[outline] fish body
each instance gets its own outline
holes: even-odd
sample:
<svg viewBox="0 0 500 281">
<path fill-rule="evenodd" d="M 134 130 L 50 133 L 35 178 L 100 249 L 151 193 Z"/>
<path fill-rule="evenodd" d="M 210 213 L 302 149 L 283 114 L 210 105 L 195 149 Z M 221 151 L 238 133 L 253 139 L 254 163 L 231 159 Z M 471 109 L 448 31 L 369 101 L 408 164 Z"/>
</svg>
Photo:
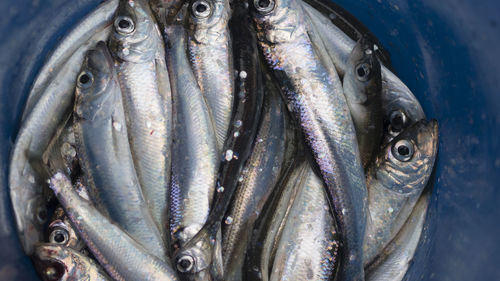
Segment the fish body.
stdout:
<svg viewBox="0 0 500 281">
<path fill-rule="evenodd" d="M 369 264 L 396 235 L 407 219 L 431 176 L 437 154 L 438 136 L 438 126 L 435 120 L 429 121 L 421 120 L 404 131 L 391 141 L 379 154 L 376 160 L 368 169 L 366 179 L 368 190 L 368 201 L 369 217 L 367 223 L 364 251 L 364 263 Z"/>
<path fill-rule="evenodd" d="M 344 93 L 347 101 L 354 124 L 362 162 L 365 168 L 372 158 L 372 154 L 379 148 L 382 136 L 383 118 L 381 100 L 382 83 L 381 72 L 381 67 L 373 49 L 373 44 L 368 41 L 368 39 L 362 38 L 356 45 L 351 52 L 343 82 Z"/>
<path fill-rule="evenodd" d="M 256 2 L 254 15 L 260 47 L 268 66 L 272 71 L 275 78 L 280 84 L 281 91 L 296 122 L 301 128 L 307 144 L 311 148 L 315 161 L 325 183 L 339 224 L 339 230 L 343 244 L 343 265 L 340 270 L 340 277 L 352 280 L 364 280 L 362 253 L 366 215 L 366 187 L 354 127 L 338 76 L 331 76 L 332 68 L 326 68 L 318 58 L 307 34 L 303 18 L 302 6 L 295 0 L 279 0 L 266 2 Z"/>
<path fill-rule="evenodd" d="M 199 0 L 195 1 L 191 1 L 188 8 L 187 27 L 188 34 L 187 45 L 189 59 L 197 81 L 210 109 L 215 125 L 218 152 L 221 152 L 229 129 L 233 106 L 234 94 L 234 76 L 231 38 L 228 24 L 231 13 L 228 0 Z"/>
<path fill-rule="evenodd" d="M 33 258 L 35 266 L 41 274 L 43 280 L 48 281 L 56 280 L 63 281 L 80 280 L 105 281 L 112 280 L 101 267 L 101 266 L 89 257 L 84 255 L 76 250 L 62 245 L 43 243 L 45 244 L 37 244 Z"/>
<path fill-rule="evenodd" d="M 73 225 L 90 250 L 112 279 L 121 281 L 124 280 L 130 281 L 149 280 L 163 280 L 168 281 L 179 280 L 171 266 L 143 247 L 117 225 L 113 223 L 86 200 L 80 197 L 77 192 L 73 189 L 70 180 L 62 174 L 58 172 L 51 180 L 50 186 L 69 217 Z"/>
<path fill-rule="evenodd" d="M 78 76 L 74 112 L 75 119 L 74 128 L 79 159 L 93 202 L 114 221 L 147 249 L 161 259 L 165 258 L 164 246 L 158 229 L 145 202 L 135 170 L 127 134 L 127 130 L 119 85 L 113 67 L 113 61 L 104 42 L 97 44 L 96 49 L 89 51 Z"/>
</svg>

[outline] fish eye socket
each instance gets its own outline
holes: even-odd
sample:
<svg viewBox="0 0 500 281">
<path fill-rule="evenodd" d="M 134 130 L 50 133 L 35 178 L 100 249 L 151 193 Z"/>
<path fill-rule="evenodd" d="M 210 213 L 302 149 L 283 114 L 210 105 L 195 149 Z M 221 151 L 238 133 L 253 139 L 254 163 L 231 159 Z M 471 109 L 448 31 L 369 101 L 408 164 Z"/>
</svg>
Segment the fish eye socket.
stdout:
<svg viewBox="0 0 500 281">
<path fill-rule="evenodd" d="M 135 26 L 134 22 L 130 17 L 126 16 L 120 16 L 115 19 L 114 24 L 115 30 L 119 33 L 125 35 L 130 34 L 135 30 Z"/>
<path fill-rule="evenodd" d="M 195 264 L 194 258 L 188 255 L 187 255 L 180 257 L 177 261 L 177 268 L 179 272 L 185 273 L 191 271 L 194 267 L 194 262 Z"/>
<path fill-rule="evenodd" d="M 261 14 L 265 14 L 264 15 L 269 13 L 274 9 L 275 5 L 275 0 L 254 0 L 254 6 L 257 11 Z"/>
<path fill-rule="evenodd" d="M 366 81 L 369 79 L 371 71 L 370 70 L 370 65 L 366 63 L 361 63 L 363 64 L 359 64 L 356 68 L 356 72 L 357 78 L 361 81 Z"/>
<path fill-rule="evenodd" d="M 43 272 L 44 276 L 45 276 L 46 280 L 60 280 L 64 272 L 64 271 L 60 265 L 56 263 L 48 265 Z"/>
<path fill-rule="evenodd" d="M 398 133 L 402 131 L 406 126 L 407 121 L 406 114 L 399 110 L 397 110 L 392 112 L 389 118 L 390 126 L 392 131 L 396 133 Z"/>
<path fill-rule="evenodd" d="M 93 83 L 93 75 L 89 72 L 83 71 L 85 72 L 80 73 L 77 79 L 77 86 L 80 88 L 85 89 L 90 87 Z"/>
<path fill-rule="evenodd" d="M 36 221 L 40 224 L 42 224 L 46 222 L 48 216 L 47 211 L 48 210 L 44 207 L 46 206 L 40 206 L 36 208 L 35 215 Z"/>
<path fill-rule="evenodd" d="M 193 15 L 197 18 L 205 18 L 209 16 L 211 12 L 211 7 L 209 3 L 207 1 L 203 0 L 199 0 L 194 2 L 191 7 Z"/>
<path fill-rule="evenodd" d="M 411 160 L 414 154 L 414 146 L 410 141 L 406 140 L 400 140 L 394 144 L 392 148 L 392 153 L 396 159 L 402 162 L 407 162 Z"/>
<path fill-rule="evenodd" d="M 50 233 L 49 240 L 52 243 L 59 244 L 63 244 L 63 245 L 67 243 L 69 239 L 69 234 L 67 230 L 65 229 L 60 228 L 56 228 Z"/>
</svg>

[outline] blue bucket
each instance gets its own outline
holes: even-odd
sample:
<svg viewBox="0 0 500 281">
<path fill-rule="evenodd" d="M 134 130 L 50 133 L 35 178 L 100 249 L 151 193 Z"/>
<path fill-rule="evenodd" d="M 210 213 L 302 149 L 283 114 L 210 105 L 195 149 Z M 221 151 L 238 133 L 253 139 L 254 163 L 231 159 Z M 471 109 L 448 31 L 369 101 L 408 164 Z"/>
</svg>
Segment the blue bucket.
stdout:
<svg viewBox="0 0 500 281">
<path fill-rule="evenodd" d="M 337 0 L 336 2 L 365 24 L 390 53 L 394 70 L 419 99 L 428 117 L 437 119 L 440 124 L 440 149 L 437 163 L 435 181 L 424 237 L 407 276 L 406 280 L 500 280 L 500 272 L 497 262 L 500 258 L 500 244 L 498 238 L 500 231 L 500 165 L 499 135 L 500 129 L 500 77 L 497 70 L 500 65 L 499 51 L 500 41 L 499 2 L 492 0 L 475 1 L 471 0 L 376 0 Z M 66 33 L 85 15 L 98 5 L 100 1 L 82 0 L 25 0 L 7 1 L 0 1 L 2 16 L 0 23 L 0 146 L 2 150 L 0 156 L 0 280 L 39 280 L 29 258 L 24 255 L 16 233 L 7 185 L 7 177 L 9 154 L 17 133 L 22 112 L 30 86 L 49 52 Z"/>
</svg>

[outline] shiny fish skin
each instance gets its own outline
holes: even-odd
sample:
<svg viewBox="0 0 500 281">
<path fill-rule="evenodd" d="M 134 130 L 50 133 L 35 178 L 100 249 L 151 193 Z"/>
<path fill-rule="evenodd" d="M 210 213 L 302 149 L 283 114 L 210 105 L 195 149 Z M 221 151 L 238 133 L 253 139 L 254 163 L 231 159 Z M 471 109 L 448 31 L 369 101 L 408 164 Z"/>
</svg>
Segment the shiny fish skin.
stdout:
<svg viewBox="0 0 500 281">
<path fill-rule="evenodd" d="M 231 10 L 229 6 L 229 0 L 200 0 L 198 1 L 191 1 L 188 8 L 189 14 L 187 18 L 187 29 L 188 33 L 187 44 L 187 50 L 192 67 L 199 86 L 206 100 L 211 112 L 215 125 L 218 151 L 221 152 L 229 129 L 233 106 L 234 76 L 232 50 L 228 22 L 231 15 Z M 196 11 L 197 5 L 202 5 L 211 13 L 207 16 Z"/>
<path fill-rule="evenodd" d="M 369 217 L 367 224 L 364 251 L 364 264 L 370 263 L 378 254 L 395 236 L 407 219 L 420 195 L 427 184 L 432 172 L 437 153 L 438 137 L 438 125 L 436 120 L 428 121 L 422 120 L 411 126 L 399 135 L 378 154 L 376 161 L 368 168 L 366 179 L 368 190 L 368 201 Z M 402 161 L 398 153 L 400 144 L 404 145 L 414 152 L 412 156 L 410 151 L 407 162 Z"/>
<path fill-rule="evenodd" d="M 107 281 L 111 279 L 97 263 L 90 258 L 73 249 L 61 245 L 60 244 L 37 244 L 33 258 L 35 266 L 42 275 L 42 279 L 48 281 L 54 280 L 53 276 L 47 276 L 45 272 L 49 269 L 54 269 L 55 271 L 56 280 L 61 281 L 84 280 Z"/>
<path fill-rule="evenodd" d="M 81 251 L 85 246 L 84 241 L 77 235 L 76 231 L 72 226 L 70 222 L 69 218 L 64 211 L 62 207 L 58 207 L 54 212 L 53 218 L 48 227 L 48 242 L 53 244 L 57 244 L 66 247 L 70 248 L 77 251 Z M 64 239 L 60 242 L 56 236 L 57 234 L 62 235 Z"/>
<path fill-rule="evenodd" d="M 339 230 L 343 244 L 342 259 L 345 263 L 341 265 L 339 279 L 364 280 L 362 257 L 364 232 L 366 217 L 366 187 L 363 179 L 364 173 L 362 168 L 353 124 L 338 77 L 332 77 L 318 59 L 306 31 L 302 16 L 302 7 L 297 0 L 278 0 L 270 13 L 266 15 L 256 13 L 255 19 L 260 46 L 268 64 L 281 87 L 283 95 L 292 114 L 300 125 L 307 144 L 311 149 L 328 191 L 339 225 Z"/>
<path fill-rule="evenodd" d="M 161 236 L 145 202 L 138 182 L 128 141 L 120 89 L 114 72 L 112 59 L 104 42 L 100 42 L 94 50 L 89 51 L 82 67 L 81 73 L 77 81 L 75 104 L 75 118 L 74 129 L 80 163 L 93 201 L 101 210 L 109 214 L 110 218 L 114 221 L 153 254 L 161 259 L 165 259 L 165 251 Z M 93 76 L 86 85 L 81 82 L 82 75 L 89 75 Z"/>
<path fill-rule="evenodd" d="M 183 26 L 179 21 L 166 27 L 164 36 L 168 47 L 166 54 L 174 104 L 174 126 L 172 156 L 172 173 L 170 199 L 170 247 L 172 251 L 182 246 L 194 236 L 204 225 L 211 207 L 212 200 L 214 195 L 217 169 L 219 162 L 216 145 L 215 130 L 208 108 L 189 64 L 185 48 L 186 44 L 186 35 Z M 183 22 L 184 9 L 178 20 Z"/>
<path fill-rule="evenodd" d="M 284 228 L 279 241 L 270 279 L 271 281 L 280 280 L 333 280 L 335 276 L 335 270 L 338 263 L 337 256 L 339 245 L 338 237 L 335 226 L 335 221 L 329 206 L 327 195 L 321 178 L 315 174 L 311 166 L 309 166 L 297 194 L 286 220 Z"/>
<path fill-rule="evenodd" d="M 382 137 L 383 118 L 381 100 L 381 90 L 382 83 L 380 63 L 375 56 L 373 45 L 368 39 L 362 38 L 353 49 L 349 58 L 343 82 L 344 93 L 352 116 L 356 132 L 363 167 L 366 167 L 372 158 L 372 154 L 378 150 Z"/>
<path fill-rule="evenodd" d="M 135 167 L 145 200 L 162 235 L 165 239 L 167 224 L 167 204 L 171 167 L 171 157 L 170 152 L 172 140 L 171 131 L 172 123 L 172 105 L 170 89 L 164 54 L 164 44 L 146 0 L 130 2 L 126 0 L 121 0 L 114 18 L 114 31 L 109 41 L 110 50 L 117 61 L 116 70 L 121 89 L 126 117 L 127 131 Z M 135 28 L 131 33 L 126 33 L 119 25 L 121 20 L 130 19 Z"/>
<path fill-rule="evenodd" d="M 19 131 L 12 151 L 9 168 L 9 183 L 10 195 L 15 217 L 18 234 L 23 248 L 26 254 L 31 255 L 34 249 L 33 245 L 42 239 L 42 226 L 47 218 L 47 211 L 42 193 L 42 189 L 46 186 L 46 179 L 43 175 L 46 169 L 43 163 L 43 153 L 56 133 L 59 126 L 66 120 L 71 112 L 75 85 L 75 78 L 78 74 L 86 51 L 98 42 L 109 35 L 110 29 L 106 28 L 100 30 L 96 30 L 93 36 L 76 50 L 61 67 L 55 76 L 48 81 L 46 86 L 39 95 L 32 109 L 26 116 Z M 38 79 L 47 79 L 42 74 Z"/>
<path fill-rule="evenodd" d="M 48 59 L 40 70 L 31 88 L 23 113 L 22 120 L 24 121 L 34 108 L 45 91 L 45 89 L 55 78 L 59 70 L 62 69 L 64 64 L 68 64 L 67 60 L 80 48 L 82 42 L 91 41 L 98 42 L 92 39 L 100 31 L 104 29 L 109 29 L 114 12 L 118 4 L 118 0 L 107 0 L 101 4 L 93 11 L 81 20 L 76 27 L 62 39 L 57 48 L 53 50 Z"/>
<path fill-rule="evenodd" d="M 430 193 L 428 192 L 423 194 L 416 204 L 411 214 L 398 234 L 390 244 L 386 247 L 378 258 L 374 262 L 366 268 L 366 279 L 369 281 L 402 281 L 412 261 L 421 237 L 427 212 Z"/>
<path fill-rule="evenodd" d="M 174 271 L 169 264 L 164 262 L 144 248 L 139 244 L 125 232 L 103 215 L 87 201 L 79 196 L 73 189 L 69 180 L 63 174 L 58 173 L 51 180 L 50 186 L 71 220 L 73 225 L 101 265 L 114 280 L 140 281 L 155 280 L 169 281 L 178 280 Z"/>
</svg>

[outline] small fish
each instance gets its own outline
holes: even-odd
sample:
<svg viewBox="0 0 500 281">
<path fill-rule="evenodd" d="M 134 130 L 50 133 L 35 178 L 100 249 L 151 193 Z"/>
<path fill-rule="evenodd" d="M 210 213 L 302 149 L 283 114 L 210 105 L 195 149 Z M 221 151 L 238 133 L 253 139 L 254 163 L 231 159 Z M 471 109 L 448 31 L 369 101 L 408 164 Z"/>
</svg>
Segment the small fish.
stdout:
<svg viewBox="0 0 500 281">
<path fill-rule="evenodd" d="M 114 19 L 113 32 L 109 40 L 110 50 L 117 62 L 116 71 L 121 90 L 126 118 L 128 137 L 138 179 L 146 202 L 161 234 L 166 240 L 167 208 L 171 167 L 172 119 L 172 101 L 169 82 L 164 53 L 164 45 L 147 0 L 132 1 L 122 0 L 119 4 Z"/>
<path fill-rule="evenodd" d="M 37 244 L 33 257 L 32 257 L 35 265 L 44 281 L 55 281 L 53 280 L 64 281 L 80 280 L 105 281 L 112 280 L 101 267 L 100 265 L 90 258 L 78 252 L 78 251 L 63 245 L 53 244 L 47 244 Z"/>
<path fill-rule="evenodd" d="M 87 185 L 93 202 L 114 221 L 153 254 L 162 259 L 166 258 L 164 245 L 157 227 L 145 202 L 136 174 L 127 134 L 127 130 L 119 85 L 113 67 L 113 60 L 104 42 L 100 42 L 94 50 L 89 51 L 77 79 L 76 93 L 74 111 L 74 129 L 79 159 Z"/>
<path fill-rule="evenodd" d="M 231 13 L 231 9 L 229 6 L 229 0 L 191 0 L 188 8 L 189 14 L 187 18 L 187 30 L 188 34 L 187 43 L 187 50 L 193 71 L 199 86 L 209 106 L 215 125 L 218 151 L 221 152 L 229 130 L 233 106 L 234 94 L 234 76 L 231 38 L 228 24 Z"/>
<path fill-rule="evenodd" d="M 324 61 L 319 59 L 307 33 L 303 9 L 298 0 L 254 0 L 254 20 L 256 24 L 260 47 L 266 62 L 280 86 L 282 94 L 295 121 L 300 126 L 306 142 L 313 154 L 318 169 L 325 183 L 339 226 L 339 232 L 343 245 L 342 258 L 344 262 L 339 271 L 339 279 L 364 280 L 362 254 L 366 217 L 366 202 L 367 194 L 354 126 L 338 75 L 331 75 L 335 68 L 323 65 Z"/>
<path fill-rule="evenodd" d="M 162 280 L 169 281 L 178 280 L 174 270 L 171 267 L 168 262 L 166 263 L 139 244 L 123 230 L 113 223 L 86 200 L 80 197 L 73 188 L 68 178 L 60 172 L 51 178 L 50 186 L 69 217 L 74 227 L 85 242 L 89 249 L 104 268 L 111 278 L 120 281 L 137 281 L 141 280 L 146 281 Z"/>
<path fill-rule="evenodd" d="M 368 168 L 366 178 L 368 190 L 368 202 L 369 216 L 367 223 L 364 251 L 364 263 L 369 264 L 389 242 L 393 239 L 407 219 L 431 176 L 437 154 L 438 144 L 438 125 L 436 120 L 429 121 L 421 120 L 405 130 L 390 142 L 379 154 L 375 162 Z"/>
<path fill-rule="evenodd" d="M 343 80 L 343 86 L 344 92 L 356 130 L 357 139 L 359 147 L 361 159 L 364 167 L 366 167 L 372 158 L 372 155 L 379 147 L 382 137 L 383 118 L 381 100 L 382 83 L 381 72 L 381 67 L 373 49 L 373 44 L 369 42 L 367 38 L 362 38 L 352 50 L 347 66 L 346 73 Z"/>
<path fill-rule="evenodd" d="M 334 280 L 336 267 L 339 263 L 337 258 L 340 245 L 336 229 L 336 224 L 330 208 L 326 191 L 321 178 L 317 175 L 309 165 L 297 193 L 285 222 L 274 259 L 270 280 Z"/>
<path fill-rule="evenodd" d="M 83 240 L 78 236 L 76 232 L 73 228 L 68 217 L 65 213 L 62 207 L 58 207 L 55 211 L 51 222 L 48 227 L 49 238 L 48 242 L 52 244 L 56 244 L 73 249 L 73 250 L 80 251 L 85 247 Z"/>
</svg>

